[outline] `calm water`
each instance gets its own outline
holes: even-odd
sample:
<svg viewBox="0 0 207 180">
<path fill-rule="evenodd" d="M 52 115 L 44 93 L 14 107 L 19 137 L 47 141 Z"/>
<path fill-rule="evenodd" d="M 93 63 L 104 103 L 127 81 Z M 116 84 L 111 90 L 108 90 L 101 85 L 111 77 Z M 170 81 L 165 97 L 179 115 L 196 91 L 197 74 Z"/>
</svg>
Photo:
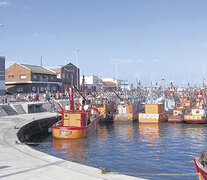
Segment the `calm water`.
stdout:
<svg viewBox="0 0 207 180">
<path fill-rule="evenodd" d="M 122 124 L 113 123 L 109 124 L 99 125 L 98 132 L 88 138 L 72 140 L 55 140 L 50 136 L 42 140 L 41 144 L 34 146 L 34 148 L 47 153 L 64 159 L 99 168 L 100 167 L 104 167 L 111 171 L 118 172 L 134 176 L 151 179 L 198 179 L 197 176 L 192 174 L 197 172 L 193 161 L 193 157 L 198 156 L 201 150 L 207 150 L 207 125 L 197 124 L 173 124 L 169 123 L 155 124 L 148 124 L 128 123 Z"/>
</svg>

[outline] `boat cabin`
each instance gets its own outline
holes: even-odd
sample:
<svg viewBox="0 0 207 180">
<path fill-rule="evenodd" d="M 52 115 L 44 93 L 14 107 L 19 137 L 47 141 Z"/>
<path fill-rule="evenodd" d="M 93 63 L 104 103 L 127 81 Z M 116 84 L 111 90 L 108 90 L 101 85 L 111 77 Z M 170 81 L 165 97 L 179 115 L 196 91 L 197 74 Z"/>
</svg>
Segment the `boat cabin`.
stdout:
<svg viewBox="0 0 207 180">
<path fill-rule="evenodd" d="M 203 109 L 192 109 L 191 113 L 194 115 L 206 115 L 206 111 Z"/>
<path fill-rule="evenodd" d="M 173 115 L 182 115 L 183 113 L 184 112 L 180 109 L 175 109 L 177 110 L 173 110 Z"/>
<path fill-rule="evenodd" d="M 68 126 L 77 127 L 81 127 L 86 125 L 86 115 L 81 113 L 81 110 L 79 113 L 75 112 L 76 113 L 70 112 L 64 112 L 63 126 Z"/>
</svg>

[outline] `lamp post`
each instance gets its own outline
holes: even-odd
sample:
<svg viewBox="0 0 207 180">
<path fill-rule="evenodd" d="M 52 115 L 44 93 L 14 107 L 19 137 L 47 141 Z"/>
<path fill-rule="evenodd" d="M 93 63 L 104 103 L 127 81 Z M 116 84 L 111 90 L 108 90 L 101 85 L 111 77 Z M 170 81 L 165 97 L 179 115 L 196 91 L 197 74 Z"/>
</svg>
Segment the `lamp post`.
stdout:
<svg viewBox="0 0 207 180">
<path fill-rule="evenodd" d="M 78 83 L 79 85 L 78 81 L 79 83 L 78 70 L 78 54 L 79 50 L 75 51 L 76 56 L 76 60 L 77 74 L 77 88 L 79 88 Z"/>
<path fill-rule="evenodd" d="M 120 62 L 114 62 L 110 61 L 107 63 L 114 64 L 115 64 L 116 76 L 116 83 L 117 87 L 116 87 L 118 91 L 118 78 L 117 80 L 118 73 L 118 64 L 120 64 Z"/>
</svg>

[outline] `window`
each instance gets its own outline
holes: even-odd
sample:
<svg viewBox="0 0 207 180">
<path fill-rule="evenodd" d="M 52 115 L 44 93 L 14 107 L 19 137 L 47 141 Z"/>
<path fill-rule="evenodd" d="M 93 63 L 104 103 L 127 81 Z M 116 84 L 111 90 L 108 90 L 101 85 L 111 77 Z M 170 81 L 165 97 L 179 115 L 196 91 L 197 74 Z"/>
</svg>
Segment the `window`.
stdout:
<svg viewBox="0 0 207 180">
<path fill-rule="evenodd" d="M 57 75 L 57 79 L 61 79 L 60 73 L 58 74 Z"/>
<path fill-rule="evenodd" d="M 9 75 L 8 78 L 13 78 L 15 76 L 13 75 Z"/>
<path fill-rule="evenodd" d="M 44 90 L 44 87 L 40 87 L 40 91 L 43 92 L 44 92 L 45 88 Z"/>
<path fill-rule="evenodd" d="M 26 75 L 20 75 L 20 79 L 26 79 Z"/>
<path fill-rule="evenodd" d="M 37 75 L 35 74 L 33 74 L 33 78 L 36 79 L 37 77 Z"/>
<path fill-rule="evenodd" d="M 54 90 L 52 91 L 56 91 L 56 87 L 54 85 L 52 89 Z"/>
<path fill-rule="evenodd" d="M 18 92 L 23 92 L 23 88 L 21 87 L 19 87 L 15 90 Z"/>
<path fill-rule="evenodd" d="M 35 92 L 36 92 L 36 87 L 32 87 L 32 91 Z"/>
<path fill-rule="evenodd" d="M 62 77 L 64 80 L 65 78 L 65 74 L 63 72 Z"/>
<path fill-rule="evenodd" d="M 67 79 L 69 79 L 69 73 L 67 73 Z"/>
<path fill-rule="evenodd" d="M 54 80 L 54 76 L 51 76 L 51 80 Z"/>
</svg>

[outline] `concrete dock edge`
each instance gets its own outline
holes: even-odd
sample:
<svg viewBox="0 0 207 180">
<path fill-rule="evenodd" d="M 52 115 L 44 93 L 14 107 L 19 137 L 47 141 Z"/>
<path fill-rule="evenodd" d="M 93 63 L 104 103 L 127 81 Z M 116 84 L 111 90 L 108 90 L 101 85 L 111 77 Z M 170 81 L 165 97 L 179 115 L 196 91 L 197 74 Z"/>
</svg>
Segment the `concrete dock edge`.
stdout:
<svg viewBox="0 0 207 180">
<path fill-rule="evenodd" d="M 47 118 L 52 118 L 57 116 L 56 113 L 47 113 L 22 114 L 22 115 L 0 117 L 0 178 L 5 179 L 32 179 L 30 180 L 42 179 L 47 180 L 56 179 L 60 180 L 65 179 L 85 179 L 89 180 L 96 179 L 142 179 L 134 177 L 119 174 L 107 173 L 103 175 L 99 169 L 76 163 L 61 159 L 47 154 L 36 150 L 28 146 L 23 144 L 19 144 L 17 133 L 21 127 L 36 120 Z"/>
</svg>

